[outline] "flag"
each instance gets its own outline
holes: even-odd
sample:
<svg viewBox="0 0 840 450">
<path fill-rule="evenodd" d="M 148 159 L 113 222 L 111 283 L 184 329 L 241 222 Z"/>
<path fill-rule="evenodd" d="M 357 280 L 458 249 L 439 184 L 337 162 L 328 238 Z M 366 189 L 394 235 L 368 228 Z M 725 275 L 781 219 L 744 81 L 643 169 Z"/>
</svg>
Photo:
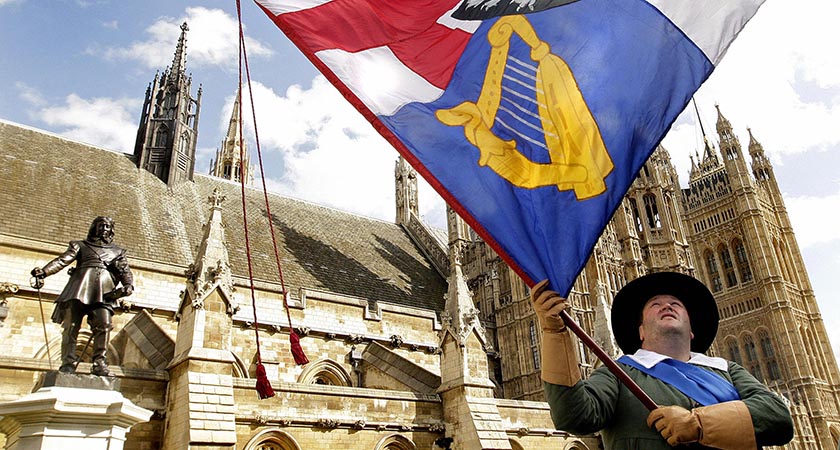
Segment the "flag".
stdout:
<svg viewBox="0 0 840 450">
<path fill-rule="evenodd" d="M 763 0 L 359 0 L 255 0 L 265 13 L 337 88 L 529 285 L 548 277 L 553 288 L 566 296 L 597 240 L 645 161 Z"/>
</svg>

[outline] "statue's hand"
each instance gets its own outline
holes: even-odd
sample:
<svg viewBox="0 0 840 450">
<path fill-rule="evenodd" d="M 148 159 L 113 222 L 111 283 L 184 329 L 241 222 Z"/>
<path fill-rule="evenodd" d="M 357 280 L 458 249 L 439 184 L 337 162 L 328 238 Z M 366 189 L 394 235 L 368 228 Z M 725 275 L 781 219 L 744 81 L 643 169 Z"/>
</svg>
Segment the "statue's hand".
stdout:
<svg viewBox="0 0 840 450">
<path fill-rule="evenodd" d="M 33 277 L 41 279 L 46 278 L 46 274 L 43 270 L 42 268 L 36 267 L 32 269 L 31 274 Z"/>
<path fill-rule="evenodd" d="M 128 286 L 124 286 L 124 296 L 126 297 L 132 295 L 134 289 L 133 285 L 126 285 Z"/>
</svg>

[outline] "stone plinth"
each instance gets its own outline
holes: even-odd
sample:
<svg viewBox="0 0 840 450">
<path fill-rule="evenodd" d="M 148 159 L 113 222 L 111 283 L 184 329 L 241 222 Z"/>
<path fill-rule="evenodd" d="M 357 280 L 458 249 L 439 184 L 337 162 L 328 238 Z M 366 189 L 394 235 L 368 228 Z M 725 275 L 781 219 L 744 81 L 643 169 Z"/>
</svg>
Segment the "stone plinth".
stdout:
<svg viewBox="0 0 840 450">
<path fill-rule="evenodd" d="M 109 389 L 114 381 L 86 379 L 93 376 L 73 375 L 68 377 L 85 378 L 81 383 L 99 387 L 91 388 L 65 387 L 75 383 L 64 374 L 59 374 L 46 384 L 52 384 L 17 400 L 0 404 L 0 432 L 7 434 L 5 450 L 63 450 L 75 448 L 94 450 L 119 450 L 123 448 L 127 433 L 132 426 L 149 420 L 153 412 L 135 405 L 119 392 Z"/>
</svg>

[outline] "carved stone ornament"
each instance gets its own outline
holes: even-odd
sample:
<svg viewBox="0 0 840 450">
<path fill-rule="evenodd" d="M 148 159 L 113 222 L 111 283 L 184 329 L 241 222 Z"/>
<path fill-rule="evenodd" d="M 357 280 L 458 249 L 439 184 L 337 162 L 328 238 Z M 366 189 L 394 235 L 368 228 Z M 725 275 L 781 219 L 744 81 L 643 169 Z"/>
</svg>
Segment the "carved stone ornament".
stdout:
<svg viewBox="0 0 840 450">
<path fill-rule="evenodd" d="M 362 419 L 358 419 L 360 420 L 356 420 L 353 424 L 353 428 L 356 429 L 364 429 L 366 425 L 366 421 Z"/>
<path fill-rule="evenodd" d="M 442 434 L 446 432 L 446 428 L 445 424 L 441 423 L 435 423 L 430 425 L 429 430 L 429 431 Z"/>
<path fill-rule="evenodd" d="M 426 352 L 434 355 L 441 354 L 442 352 L 441 348 L 438 346 L 431 346 L 431 345 L 426 347 Z"/>
<path fill-rule="evenodd" d="M 393 348 L 398 348 L 403 344 L 403 340 L 402 336 L 398 335 L 392 335 L 390 338 L 390 346 Z"/>
<path fill-rule="evenodd" d="M 521 437 L 521 436 L 525 436 L 529 434 L 530 430 L 529 428 L 525 427 L 520 427 L 517 434 Z"/>
<path fill-rule="evenodd" d="M 365 341 L 365 336 L 360 334 L 349 334 L 345 339 L 347 343 L 354 344 L 359 344 Z"/>
<path fill-rule="evenodd" d="M 5 301 L 5 296 L 10 294 L 15 295 L 19 290 L 19 286 L 15 284 L 6 282 L 2 282 L 0 285 L 0 297 L 3 297 L 2 300 Z"/>
<path fill-rule="evenodd" d="M 329 429 L 333 429 L 337 428 L 340 424 L 340 422 L 336 420 L 332 419 L 324 418 L 322 418 L 317 421 L 317 426 L 321 428 Z"/>
</svg>

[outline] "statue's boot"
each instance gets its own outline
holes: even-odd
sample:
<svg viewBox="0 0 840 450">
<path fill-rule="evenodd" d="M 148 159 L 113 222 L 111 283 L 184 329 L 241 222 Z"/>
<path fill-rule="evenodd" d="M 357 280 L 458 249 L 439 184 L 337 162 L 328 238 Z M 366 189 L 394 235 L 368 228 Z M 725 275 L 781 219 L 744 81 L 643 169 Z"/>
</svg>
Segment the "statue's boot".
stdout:
<svg viewBox="0 0 840 450">
<path fill-rule="evenodd" d="M 98 327 L 93 330 L 92 340 L 93 348 L 93 363 L 91 369 L 91 374 L 101 376 L 112 376 L 107 364 L 106 353 L 109 340 L 110 328 L 102 327 Z"/>
<path fill-rule="evenodd" d="M 79 321 L 75 321 L 70 320 L 67 327 L 65 327 L 62 337 L 61 351 L 62 363 L 59 369 L 59 372 L 66 373 L 74 373 L 77 367 L 78 357 L 76 354 L 76 346 L 78 334 L 80 327 Z"/>
</svg>

